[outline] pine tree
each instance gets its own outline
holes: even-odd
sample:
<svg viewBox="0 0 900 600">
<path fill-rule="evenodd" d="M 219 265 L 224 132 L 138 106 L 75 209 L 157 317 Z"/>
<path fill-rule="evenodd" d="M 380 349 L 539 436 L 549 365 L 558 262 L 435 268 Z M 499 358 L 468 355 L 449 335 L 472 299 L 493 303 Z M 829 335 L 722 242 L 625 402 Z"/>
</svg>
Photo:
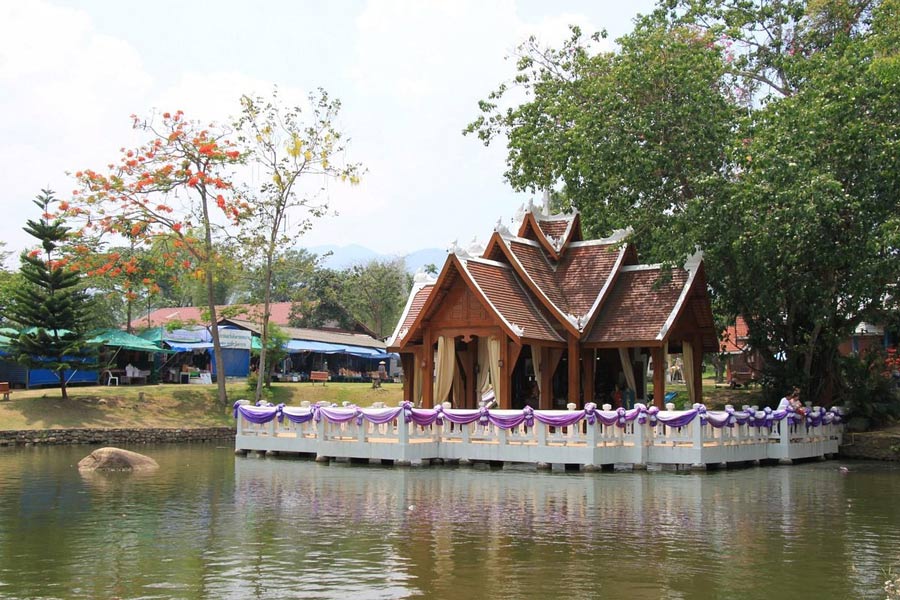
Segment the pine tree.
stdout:
<svg viewBox="0 0 900 600">
<path fill-rule="evenodd" d="M 59 380 L 63 399 L 67 399 L 65 371 L 72 368 L 92 368 L 86 345 L 86 329 L 89 312 L 89 298 L 81 286 L 81 278 L 78 271 L 70 268 L 61 250 L 68 238 L 70 229 L 64 225 L 62 219 L 51 215 L 51 205 L 56 201 L 51 190 L 43 190 L 34 202 L 41 210 L 41 220 L 28 220 L 23 230 L 40 241 L 40 248 L 22 254 L 20 272 L 26 283 L 14 292 L 9 317 L 21 327 L 21 334 L 10 342 L 10 351 L 19 362 L 31 368 L 44 368 L 55 372 Z"/>
</svg>

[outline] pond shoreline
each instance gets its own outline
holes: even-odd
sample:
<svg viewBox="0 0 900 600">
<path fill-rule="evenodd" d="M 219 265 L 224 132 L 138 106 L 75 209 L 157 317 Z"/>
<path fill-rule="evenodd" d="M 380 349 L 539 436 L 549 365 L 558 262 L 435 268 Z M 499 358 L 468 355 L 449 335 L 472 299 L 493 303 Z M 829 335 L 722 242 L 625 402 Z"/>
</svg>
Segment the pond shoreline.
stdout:
<svg viewBox="0 0 900 600">
<path fill-rule="evenodd" d="M 24 430 L 0 430 L 0 446 L 63 445 L 105 444 L 137 444 L 215 442 L 234 442 L 235 434 L 235 427 L 205 427 L 187 428 L 83 428 Z"/>
<path fill-rule="evenodd" d="M 859 433 L 845 432 L 843 436 L 843 443 L 840 447 L 840 457 L 868 460 L 891 461 L 895 462 L 900 461 L 900 433 L 893 431 L 875 431 Z"/>
<path fill-rule="evenodd" d="M 236 431 L 235 427 L 185 427 L 181 428 L 67 428 L 24 430 L 0 430 L 0 446 L 119 444 L 191 443 L 204 442 L 221 442 L 234 443 Z M 900 461 L 900 433 L 876 432 L 846 433 L 839 451 L 839 457 L 863 460 Z"/>
</svg>

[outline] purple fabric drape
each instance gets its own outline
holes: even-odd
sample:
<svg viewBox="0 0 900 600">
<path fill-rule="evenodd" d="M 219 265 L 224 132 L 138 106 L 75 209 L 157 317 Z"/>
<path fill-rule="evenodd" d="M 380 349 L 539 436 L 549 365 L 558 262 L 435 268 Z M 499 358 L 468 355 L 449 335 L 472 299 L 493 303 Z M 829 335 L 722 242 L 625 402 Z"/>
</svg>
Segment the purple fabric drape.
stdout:
<svg viewBox="0 0 900 600">
<path fill-rule="evenodd" d="M 235 403 L 234 407 L 234 418 L 240 415 L 247 421 L 256 424 L 262 424 L 267 423 L 276 418 L 277 409 L 274 407 L 257 407 Z"/>
<path fill-rule="evenodd" d="M 312 421 L 314 417 L 314 413 L 312 409 L 308 408 L 284 407 L 283 405 L 281 412 L 281 416 L 280 423 L 285 418 L 294 423 L 302 424 Z"/>
<path fill-rule="evenodd" d="M 281 423 L 285 418 L 294 423 L 319 422 L 323 418 L 332 423 L 347 423 L 355 420 L 360 426 L 365 420 L 379 426 L 403 418 L 404 422 L 426 427 L 436 424 L 441 427 L 445 420 L 457 425 L 465 425 L 477 422 L 483 426 L 491 425 L 508 430 L 524 424 L 532 428 L 536 422 L 553 427 L 571 427 L 584 420 L 590 426 L 597 425 L 625 427 L 627 423 L 636 421 L 642 425 L 648 423 L 652 426 L 658 423 L 671 427 L 684 427 L 698 418 L 716 428 L 733 427 L 737 424 L 772 428 L 775 422 L 787 419 L 790 424 L 804 423 L 809 428 L 841 422 L 842 416 L 839 408 L 817 409 L 804 416 L 790 408 L 774 411 L 767 407 L 759 411 L 748 409 L 736 411 L 730 406 L 723 411 L 708 411 L 704 405 L 696 404 L 688 411 L 660 411 L 657 407 L 640 404 L 629 410 L 622 408 L 611 411 L 598 411 L 594 403 L 587 403 L 583 410 L 568 411 L 558 410 L 534 410 L 530 405 L 521 410 L 459 409 L 445 409 L 441 406 L 430 409 L 414 408 L 408 401 L 395 408 L 371 408 L 324 406 L 317 405 L 306 408 L 267 405 L 251 406 L 235 402 L 233 406 L 234 418 L 243 417 L 246 421 L 257 424 L 264 424 L 276 419 Z"/>
</svg>

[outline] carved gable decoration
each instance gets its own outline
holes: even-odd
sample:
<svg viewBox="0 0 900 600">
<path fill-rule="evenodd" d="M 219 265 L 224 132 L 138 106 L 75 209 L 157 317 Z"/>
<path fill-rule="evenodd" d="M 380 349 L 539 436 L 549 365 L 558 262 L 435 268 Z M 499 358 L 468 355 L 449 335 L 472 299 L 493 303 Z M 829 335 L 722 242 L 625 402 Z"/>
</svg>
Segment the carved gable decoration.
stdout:
<svg viewBox="0 0 900 600">
<path fill-rule="evenodd" d="M 461 286 L 449 294 L 444 302 L 444 306 L 440 308 L 432 319 L 432 323 L 459 324 L 492 324 L 493 320 L 476 296 L 468 288 Z"/>
</svg>

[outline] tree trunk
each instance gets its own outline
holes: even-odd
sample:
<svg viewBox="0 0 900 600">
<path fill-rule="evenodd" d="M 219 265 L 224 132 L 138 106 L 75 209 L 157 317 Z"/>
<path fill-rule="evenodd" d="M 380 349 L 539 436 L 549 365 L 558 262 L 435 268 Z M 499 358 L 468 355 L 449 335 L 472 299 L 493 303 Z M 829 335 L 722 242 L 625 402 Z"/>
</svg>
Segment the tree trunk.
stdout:
<svg viewBox="0 0 900 600">
<path fill-rule="evenodd" d="M 132 321 L 132 315 L 133 301 L 129 298 L 126 303 L 126 333 L 133 334 Z"/>
<path fill-rule="evenodd" d="M 266 377 L 270 375 L 266 367 L 266 355 L 268 340 L 268 326 L 270 315 L 271 291 L 272 265 L 274 249 L 270 243 L 270 247 L 266 257 L 266 266 L 264 296 L 264 304 L 261 335 L 261 344 L 256 393 L 255 398 L 257 402 L 261 399 L 263 384 Z"/>
<path fill-rule="evenodd" d="M 63 400 L 67 400 L 68 398 L 65 371 L 61 370 L 62 371 L 57 371 L 57 375 L 60 381 L 61 394 Z"/>
<path fill-rule="evenodd" d="M 227 405 L 227 396 L 225 374 L 224 359 L 222 355 L 217 322 L 217 314 L 215 300 L 213 273 L 213 247 L 207 200 L 207 195 L 205 189 L 200 190 L 204 230 L 204 243 L 206 260 L 205 269 L 205 278 L 207 297 L 211 326 L 210 330 L 212 338 L 215 358 L 217 390 L 219 403 L 223 406 Z M 198 165 L 198 170 L 202 169 L 202 165 Z"/>
</svg>

